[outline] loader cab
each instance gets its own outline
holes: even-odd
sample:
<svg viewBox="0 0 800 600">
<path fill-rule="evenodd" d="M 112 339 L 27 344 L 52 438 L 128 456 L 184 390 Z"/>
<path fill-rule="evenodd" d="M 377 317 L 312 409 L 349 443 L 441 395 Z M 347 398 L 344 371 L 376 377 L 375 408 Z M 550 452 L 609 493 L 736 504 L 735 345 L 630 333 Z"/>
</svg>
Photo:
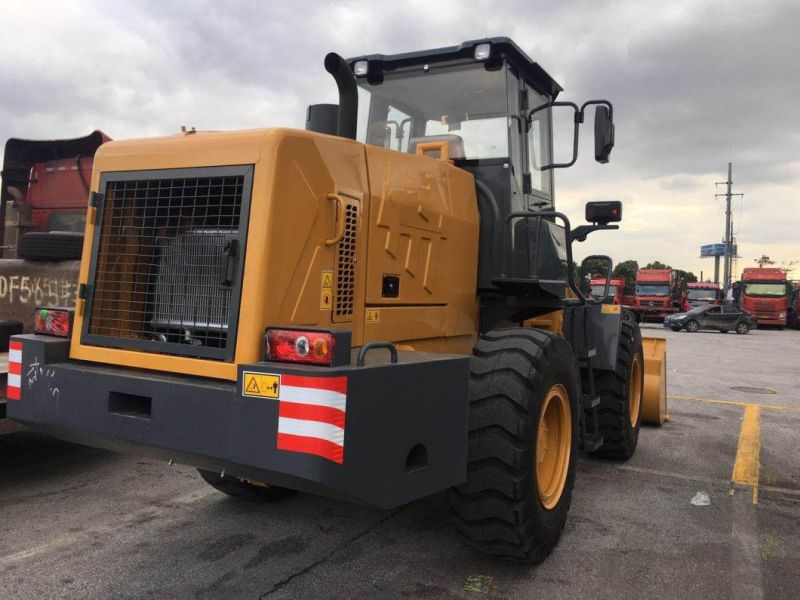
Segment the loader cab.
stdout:
<svg viewBox="0 0 800 600">
<path fill-rule="evenodd" d="M 501 213 L 532 210 L 550 210 L 554 208 L 552 170 L 546 168 L 552 157 L 551 109 L 547 106 L 562 88 L 507 37 L 463 43 L 459 46 L 390 56 L 374 55 L 353 58 L 348 61 L 356 76 L 359 90 L 358 139 L 366 143 L 411 153 L 422 153 L 429 142 L 447 142 L 449 157 L 455 165 L 472 173 L 479 182 L 478 187 L 500 204 Z M 529 119 L 530 110 L 542 106 L 546 106 Z"/>
<path fill-rule="evenodd" d="M 565 229 L 551 218 L 513 219 L 513 214 L 548 211 L 555 209 L 552 160 L 551 104 L 562 89 L 559 85 L 507 37 L 465 42 L 459 46 L 397 55 L 370 55 L 347 60 L 359 85 L 357 137 L 361 142 L 439 159 L 441 143 L 446 143 L 448 156 L 455 166 L 470 172 L 475 177 L 480 223 L 478 295 L 547 295 L 550 305 L 558 305 L 567 287 L 569 261 Z M 503 289 L 503 283 L 513 280 L 512 290 Z"/>
</svg>

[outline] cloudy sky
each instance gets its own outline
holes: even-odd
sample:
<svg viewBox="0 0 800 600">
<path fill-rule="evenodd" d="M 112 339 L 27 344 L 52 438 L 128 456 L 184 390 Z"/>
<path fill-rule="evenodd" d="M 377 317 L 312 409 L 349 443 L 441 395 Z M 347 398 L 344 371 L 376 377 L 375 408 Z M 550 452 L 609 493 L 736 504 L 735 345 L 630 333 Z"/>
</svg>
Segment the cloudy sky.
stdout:
<svg viewBox="0 0 800 600">
<path fill-rule="evenodd" d="M 580 223 L 583 203 L 596 199 L 621 199 L 625 205 L 622 231 L 596 233 L 576 254 L 610 253 L 617 261 L 632 258 L 642 263 L 658 259 L 689 271 L 712 273 L 713 261 L 699 259 L 699 245 L 721 241 L 724 229 L 722 186 L 728 162 L 734 162 L 734 191 L 745 195 L 734 202 L 733 216 L 739 244 L 738 272 L 765 253 L 781 264 L 800 259 L 800 2 L 705 1 L 636 2 L 560 1 L 412 1 L 403 3 L 306 1 L 114 1 L 4 1 L 0 9 L 4 53 L 0 65 L 0 137 L 56 138 L 84 135 L 98 127 L 116 139 L 177 133 L 181 125 L 218 129 L 303 125 L 306 104 L 336 100 L 335 86 L 321 66 L 325 54 L 333 49 L 346 57 L 366 53 L 391 53 L 448 45 L 486 36 L 509 35 L 560 82 L 566 90 L 561 99 L 609 98 L 615 105 L 616 145 L 609 165 L 592 162 L 589 127 L 577 166 L 556 172 L 556 205 Z M 569 151 L 569 130 L 555 132 L 563 153 Z M 792 275 L 800 279 L 800 262 Z"/>
</svg>

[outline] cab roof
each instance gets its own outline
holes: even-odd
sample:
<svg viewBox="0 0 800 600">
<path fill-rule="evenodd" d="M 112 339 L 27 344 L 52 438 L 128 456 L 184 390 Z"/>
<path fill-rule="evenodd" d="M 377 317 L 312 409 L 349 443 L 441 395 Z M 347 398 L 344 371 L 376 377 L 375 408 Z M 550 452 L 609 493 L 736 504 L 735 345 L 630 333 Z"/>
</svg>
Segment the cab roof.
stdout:
<svg viewBox="0 0 800 600">
<path fill-rule="evenodd" d="M 355 62 L 363 60 L 369 61 L 371 69 L 375 67 L 376 62 L 382 70 L 387 72 L 413 65 L 430 63 L 455 61 L 473 58 L 475 49 L 478 44 L 487 43 L 491 44 L 491 53 L 489 61 L 505 58 L 512 66 L 524 74 L 541 91 L 549 95 L 554 99 L 563 89 L 541 66 L 530 58 L 514 41 L 507 37 L 493 37 L 463 42 L 459 45 L 390 55 L 374 54 L 355 57 L 348 59 L 351 69 Z"/>
</svg>

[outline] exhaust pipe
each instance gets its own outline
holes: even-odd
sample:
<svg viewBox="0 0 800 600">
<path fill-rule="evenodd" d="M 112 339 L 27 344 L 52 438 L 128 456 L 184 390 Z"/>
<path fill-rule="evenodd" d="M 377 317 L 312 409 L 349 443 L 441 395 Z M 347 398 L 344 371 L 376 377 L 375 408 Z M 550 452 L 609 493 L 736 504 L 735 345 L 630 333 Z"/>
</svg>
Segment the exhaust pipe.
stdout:
<svg viewBox="0 0 800 600">
<path fill-rule="evenodd" d="M 336 82 L 339 94 L 339 102 L 337 136 L 355 139 L 357 131 L 357 120 L 358 98 L 356 79 L 350 67 L 342 57 L 332 52 L 325 57 L 324 64 L 326 70 L 332 75 Z"/>
</svg>

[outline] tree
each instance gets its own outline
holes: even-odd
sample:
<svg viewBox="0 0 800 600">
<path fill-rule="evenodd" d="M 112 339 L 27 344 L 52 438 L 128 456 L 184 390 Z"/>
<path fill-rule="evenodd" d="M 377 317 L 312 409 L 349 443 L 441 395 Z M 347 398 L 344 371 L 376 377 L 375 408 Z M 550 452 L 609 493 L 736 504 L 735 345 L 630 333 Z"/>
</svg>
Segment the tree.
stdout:
<svg viewBox="0 0 800 600">
<path fill-rule="evenodd" d="M 675 271 L 677 279 L 685 281 L 687 283 L 694 283 L 698 282 L 698 277 L 694 273 L 686 271 L 676 269 Z"/>
<path fill-rule="evenodd" d="M 636 275 L 639 269 L 638 261 L 634 260 L 625 260 L 616 265 L 613 272 L 613 277 L 622 278 L 625 280 L 625 293 L 630 294 L 634 293 L 635 287 Z"/>
<path fill-rule="evenodd" d="M 759 268 L 763 268 L 770 265 L 774 265 L 776 262 L 766 255 L 762 255 L 762 256 L 756 259 L 755 260 Z"/>
<path fill-rule="evenodd" d="M 608 268 L 608 262 L 604 260 L 600 259 L 594 259 L 587 261 L 585 272 L 592 277 L 596 277 L 598 278 L 606 276 Z"/>
<path fill-rule="evenodd" d="M 661 262 L 657 260 L 647 264 L 644 268 L 645 269 L 671 269 L 672 267 Z"/>
<path fill-rule="evenodd" d="M 794 267 L 798 264 L 798 260 L 791 260 L 787 261 L 782 261 L 781 266 L 781 270 L 788 278 L 790 274 L 794 269 Z"/>
</svg>

